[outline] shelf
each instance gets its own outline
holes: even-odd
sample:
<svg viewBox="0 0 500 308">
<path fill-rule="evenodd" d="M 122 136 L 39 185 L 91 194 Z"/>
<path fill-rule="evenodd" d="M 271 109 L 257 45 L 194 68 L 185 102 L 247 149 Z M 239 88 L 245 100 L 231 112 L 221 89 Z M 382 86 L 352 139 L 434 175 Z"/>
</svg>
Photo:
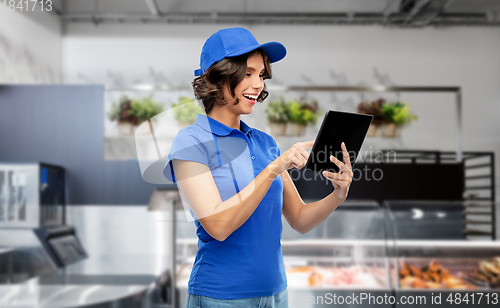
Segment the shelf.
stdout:
<svg viewBox="0 0 500 308">
<path fill-rule="evenodd" d="M 305 240 L 293 240 L 281 241 L 282 247 L 335 247 L 344 246 L 348 247 L 353 246 L 383 246 L 392 245 L 392 243 L 397 242 L 397 246 L 406 247 L 434 247 L 461 248 L 465 247 L 470 248 L 500 248 L 500 242 L 492 241 L 478 241 L 456 240 L 409 240 L 394 240 L 390 239 L 386 240 L 348 240 L 326 239 L 307 239 Z M 177 239 L 177 244 L 186 245 L 197 245 L 197 238 L 185 238 L 183 239 Z"/>
<path fill-rule="evenodd" d="M 148 135 L 118 136 L 104 136 L 104 160 L 123 160 L 138 159 L 138 149 L 141 149 L 140 153 L 140 159 L 145 160 L 156 161 L 158 158 L 158 153 L 153 145 L 154 141 L 151 135 L 147 134 Z M 172 142 L 174 137 L 170 136 L 171 137 L 164 137 L 157 139 L 158 146 L 163 149 L 168 148 Z"/>
<path fill-rule="evenodd" d="M 491 236 L 492 234 L 491 232 L 475 230 L 466 229 L 464 233 L 467 235 L 474 236 Z"/>
<path fill-rule="evenodd" d="M 465 222 L 466 224 L 479 225 L 490 225 L 493 223 L 490 221 L 482 221 L 470 220 L 466 220 Z"/>
</svg>

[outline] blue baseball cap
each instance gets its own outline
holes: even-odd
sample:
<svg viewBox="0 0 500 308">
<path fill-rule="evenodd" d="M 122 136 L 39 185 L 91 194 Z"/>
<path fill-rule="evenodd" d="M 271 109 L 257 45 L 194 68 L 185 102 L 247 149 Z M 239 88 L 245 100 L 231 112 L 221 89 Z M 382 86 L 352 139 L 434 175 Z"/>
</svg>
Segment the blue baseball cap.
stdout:
<svg viewBox="0 0 500 308">
<path fill-rule="evenodd" d="M 200 60 L 200 69 L 196 69 L 194 72 L 196 77 L 202 74 L 211 66 L 227 57 L 236 57 L 247 53 L 259 48 L 263 49 L 266 53 L 271 63 L 277 62 L 285 57 L 286 53 L 286 49 L 283 44 L 276 42 L 271 42 L 260 44 L 257 41 L 250 31 L 244 28 L 238 27 L 220 30 L 209 37 L 206 41 L 202 49 Z"/>
</svg>

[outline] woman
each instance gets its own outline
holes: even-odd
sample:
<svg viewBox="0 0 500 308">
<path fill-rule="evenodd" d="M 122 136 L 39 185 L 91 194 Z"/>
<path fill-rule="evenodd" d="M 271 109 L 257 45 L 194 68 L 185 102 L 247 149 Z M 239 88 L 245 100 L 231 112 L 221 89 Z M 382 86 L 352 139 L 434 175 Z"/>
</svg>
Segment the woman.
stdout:
<svg viewBox="0 0 500 308">
<path fill-rule="evenodd" d="M 241 114 L 251 114 L 257 102 L 262 102 L 268 94 L 263 80 L 272 78 L 270 63 L 278 61 L 286 55 L 286 49 L 281 43 L 273 42 L 260 45 L 248 30 L 241 28 L 231 28 L 218 31 L 208 39 L 202 49 L 200 69 L 195 71 L 196 77 L 193 84 L 195 95 L 202 103 L 207 115 L 198 115 L 196 123 L 180 131 L 174 140 L 164 172 L 166 177 L 177 182 L 180 192 L 189 205 L 197 227 L 198 250 L 189 282 L 186 307 L 288 307 L 287 285 L 280 240 L 282 231 L 281 214 L 285 217 L 290 226 L 301 234 L 308 232 L 325 220 L 346 197 L 353 176 L 347 150 L 343 144 L 345 164 L 334 157 L 329 158 L 341 169 L 338 173 L 325 172 L 324 176 L 331 181 L 335 188 L 334 192 L 318 202 L 304 204 L 287 171 L 292 168 L 300 169 L 304 167 L 310 154 L 305 150 L 313 146 L 313 141 L 297 143 L 282 154 L 271 136 L 250 127 L 240 120 Z"/>
</svg>

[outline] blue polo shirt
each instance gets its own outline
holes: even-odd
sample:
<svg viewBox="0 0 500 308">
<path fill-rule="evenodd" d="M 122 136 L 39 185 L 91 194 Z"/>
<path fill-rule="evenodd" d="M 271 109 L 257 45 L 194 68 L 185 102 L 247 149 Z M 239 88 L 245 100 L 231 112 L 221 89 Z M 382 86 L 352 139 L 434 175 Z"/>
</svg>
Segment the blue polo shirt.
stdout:
<svg viewBox="0 0 500 308">
<path fill-rule="evenodd" d="M 198 249 L 188 286 L 188 293 L 222 299 L 234 299 L 270 296 L 285 290 L 287 285 L 281 246 L 282 225 L 283 185 L 281 177 L 277 176 L 259 205 L 247 221 L 223 241 L 216 240 L 208 234 L 199 221 L 195 220 L 198 239 Z M 250 127 L 241 121 L 239 130 L 231 128 L 205 115 L 198 115 L 195 124 L 181 130 L 175 137 L 164 171 L 164 176 L 175 183 L 175 176 L 171 163 L 172 159 L 192 161 L 208 165 L 223 202 L 247 186 L 266 166 L 277 158 L 281 153 L 272 137 L 261 131 Z"/>
</svg>

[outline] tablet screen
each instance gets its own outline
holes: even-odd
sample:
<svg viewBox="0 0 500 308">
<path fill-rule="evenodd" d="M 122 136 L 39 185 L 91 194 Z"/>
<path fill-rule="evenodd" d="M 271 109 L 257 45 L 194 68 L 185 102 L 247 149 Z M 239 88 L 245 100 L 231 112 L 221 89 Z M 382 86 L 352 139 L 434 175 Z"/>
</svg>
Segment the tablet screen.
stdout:
<svg viewBox="0 0 500 308">
<path fill-rule="evenodd" d="M 317 136 L 306 165 L 306 171 L 321 172 L 325 170 L 338 172 L 339 168 L 329 159 L 330 155 L 334 155 L 338 159 L 343 162 L 344 161 L 342 152 L 341 143 L 344 142 L 350 157 L 351 166 L 354 167 L 354 163 L 360 150 L 373 117 L 372 115 L 353 113 L 329 110 L 325 115 L 319 132 Z"/>
</svg>

